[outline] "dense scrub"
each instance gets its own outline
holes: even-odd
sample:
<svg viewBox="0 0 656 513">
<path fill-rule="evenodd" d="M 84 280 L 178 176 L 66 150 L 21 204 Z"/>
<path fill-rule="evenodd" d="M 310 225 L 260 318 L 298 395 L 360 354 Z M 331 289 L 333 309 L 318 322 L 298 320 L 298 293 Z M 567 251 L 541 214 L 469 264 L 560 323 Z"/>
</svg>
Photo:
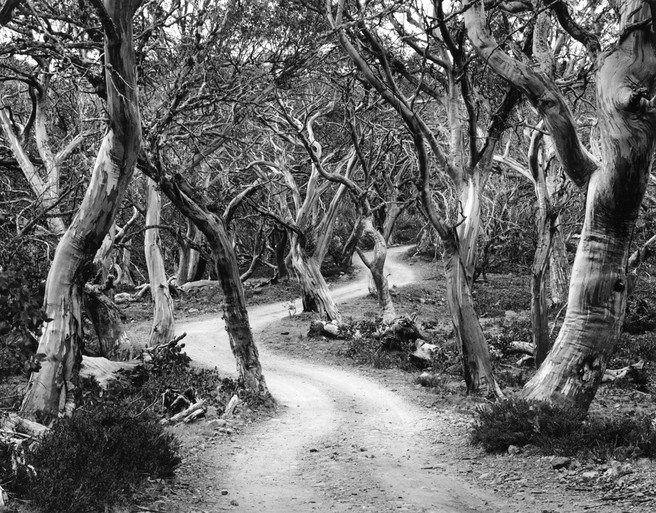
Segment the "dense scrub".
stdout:
<svg viewBox="0 0 656 513">
<path fill-rule="evenodd" d="M 180 461 L 174 436 L 166 432 L 153 412 L 136 410 L 137 403 L 127 404 L 101 404 L 90 410 L 79 409 L 71 418 L 58 420 L 47 435 L 25 454 L 25 466 L 21 467 L 11 483 L 10 491 L 17 493 L 40 511 L 56 513 L 104 512 L 112 505 L 127 501 L 148 477 L 157 478 L 170 477 Z"/>
<path fill-rule="evenodd" d="M 490 452 L 505 452 L 510 446 L 521 447 L 530 446 L 539 452 L 548 455 L 575 456 L 583 460 L 606 461 L 613 459 L 623 460 L 628 458 L 645 457 L 656 458 L 656 427 L 650 415 L 629 412 L 614 416 L 591 415 L 586 417 L 571 408 L 520 399 L 511 399 L 494 404 L 480 407 L 476 410 L 474 427 L 472 433 L 472 442 L 480 445 Z"/>
</svg>

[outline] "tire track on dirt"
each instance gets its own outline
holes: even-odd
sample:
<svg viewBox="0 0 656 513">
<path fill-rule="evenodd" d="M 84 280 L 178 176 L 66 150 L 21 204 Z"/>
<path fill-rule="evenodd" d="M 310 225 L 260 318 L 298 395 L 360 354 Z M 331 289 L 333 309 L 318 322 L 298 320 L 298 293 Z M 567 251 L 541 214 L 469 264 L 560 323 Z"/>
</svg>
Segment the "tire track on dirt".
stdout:
<svg viewBox="0 0 656 513">
<path fill-rule="evenodd" d="M 219 464 L 218 479 L 221 488 L 229 489 L 229 495 L 210 497 L 212 510 L 229 510 L 241 512 L 324 512 L 361 511 L 382 512 L 401 511 L 447 513 L 518 511 L 512 507 L 447 475 L 432 451 L 434 422 L 429 413 L 375 382 L 349 371 L 274 354 L 261 346 L 260 354 L 269 388 L 285 409 L 278 417 L 249 428 L 240 436 L 236 452 Z M 217 366 L 225 372 L 233 363 L 225 331 L 218 321 L 211 320 L 180 324 L 179 329 L 188 332 L 186 351 L 197 364 Z M 255 333 L 287 314 L 285 303 L 255 307 L 249 314 Z M 397 248 L 390 252 L 390 282 L 402 286 L 416 279 L 412 268 L 399 262 L 398 257 L 405 248 Z M 333 292 L 338 301 L 367 294 L 367 273 L 361 272 L 357 279 Z"/>
</svg>

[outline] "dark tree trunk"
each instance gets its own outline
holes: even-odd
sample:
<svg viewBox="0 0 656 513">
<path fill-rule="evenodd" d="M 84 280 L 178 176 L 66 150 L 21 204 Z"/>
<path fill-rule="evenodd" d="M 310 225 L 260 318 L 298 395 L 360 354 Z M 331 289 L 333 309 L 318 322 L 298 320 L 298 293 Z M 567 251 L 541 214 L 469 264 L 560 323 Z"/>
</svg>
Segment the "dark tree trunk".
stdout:
<svg viewBox="0 0 656 513">
<path fill-rule="evenodd" d="M 213 269 L 220 282 L 224 297 L 224 318 L 232 351 L 235 357 L 238 371 L 246 389 L 267 401 L 271 399 L 262 370 L 257 349 L 251 330 L 242 283 L 240 279 L 239 268 L 233 245 L 222 218 L 200 206 L 194 199 L 195 195 L 179 174 L 172 180 L 158 176 L 156 170 L 144 165 L 144 172 L 157 181 L 162 190 L 178 209 L 193 222 L 205 236 L 209 244 L 213 261 Z"/>
</svg>

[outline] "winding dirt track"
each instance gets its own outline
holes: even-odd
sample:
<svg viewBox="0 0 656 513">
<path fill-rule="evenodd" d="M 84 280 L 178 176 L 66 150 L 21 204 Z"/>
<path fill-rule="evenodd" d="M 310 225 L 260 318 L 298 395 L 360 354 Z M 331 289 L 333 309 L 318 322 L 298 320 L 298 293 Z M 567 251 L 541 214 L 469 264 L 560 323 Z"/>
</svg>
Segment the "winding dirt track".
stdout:
<svg viewBox="0 0 656 513">
<path fill-rule="evenodd" d="M 220 487 L 229 490 L 229 495 L 211 494 L 211 511 L 264 512 L 400 511 L 453 513 L 474 512 L 481 513 L 514 511 L 518 509 L 447 475 L 431 448 L 438 441 L 431 434 L 436 421 L 428 410 L 423 409 L 378 383 L 349 371 L 273 354 L 264 347 L 259 348 L 268 385 L 277 400 L 285 406 L 281 415 L 248 429 L 239 439 L 230 456 L 223 455 L 218 481 Z M 187 332 L 186 351 L 200 365 L 218 366 L 224 373 L 235 369 L 224 329 L 217 320 L 189 322 L 179 325 L 178 330 Z M 287 303 L 254 307 L 249 313 L 256 334 L 268 325 L 287 315 Z M 399 261 L 398 256 L 405 248 L 391 250 L 388 259 L 391 284 L 401 286 L 416 279 L 413 270 Z M 367 293 L 367 273 L 361 272 L 358 279 L 332 291 L 337 302 Z"/>
</svg>

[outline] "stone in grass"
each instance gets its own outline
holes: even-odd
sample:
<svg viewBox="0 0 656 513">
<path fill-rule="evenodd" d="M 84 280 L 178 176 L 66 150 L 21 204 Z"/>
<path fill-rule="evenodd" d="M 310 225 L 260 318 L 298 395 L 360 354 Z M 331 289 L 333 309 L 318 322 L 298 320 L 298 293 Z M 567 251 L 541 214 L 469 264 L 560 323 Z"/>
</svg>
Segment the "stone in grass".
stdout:
<svg viewBox="0 0 656 513">
<path fill-rule="evenodd" d="M 517 455 L 521 453 L 522 451 L 523 450 L 519 447 L 514 445 L 509 445 L 507 451 L 509 455 Z"/>
<path fill-rule="evenodd" d="M 565 457 L 554 457 L 551 461 L 551 465 L 554 470 L 557 470 L 563 468 L 569 468 L 572 462 L 571 458 Z"/>
</svg>

